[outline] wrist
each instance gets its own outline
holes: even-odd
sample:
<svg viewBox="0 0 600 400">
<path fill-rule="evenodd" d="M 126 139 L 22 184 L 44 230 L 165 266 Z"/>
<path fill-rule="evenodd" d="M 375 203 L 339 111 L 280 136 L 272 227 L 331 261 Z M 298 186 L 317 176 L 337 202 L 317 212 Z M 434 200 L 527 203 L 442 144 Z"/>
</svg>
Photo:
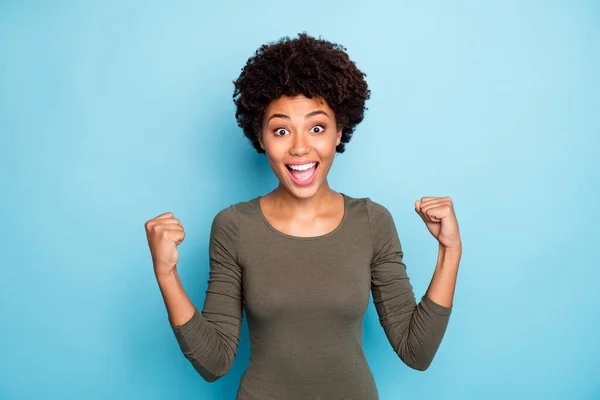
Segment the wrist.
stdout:
<svg viewBox="0 0 600 400">
<path fill-rule="evenodd" d="M 443 246 L 440 242 L 438 253 L 437 266 L 440 267 L 444 265 L 454 264 L 458 264 L 462 256 L 462 246 L 455 246 L 451 247 Z"/>
<path fill-rule="evenodd" d="M 167 270 L 163 268 L 162 271 L 159 267 L 154 269 L 156 279 L 160 282 L 163 281 L 171 281 L 175 279 L 176 281 L 178 278 L 178 273 L 177 271 L 176 266 L 169 269 Z"/>
<path fill-rule="evenodd" d="M 440 243 L 439 246 L 439 250 L 442 251 L 446 253 L 454 253 L 458 254 L 462 253 L 462 242 L 458 242 L 460 243 L 450 246 L 446 246 Z"/>
</svg>

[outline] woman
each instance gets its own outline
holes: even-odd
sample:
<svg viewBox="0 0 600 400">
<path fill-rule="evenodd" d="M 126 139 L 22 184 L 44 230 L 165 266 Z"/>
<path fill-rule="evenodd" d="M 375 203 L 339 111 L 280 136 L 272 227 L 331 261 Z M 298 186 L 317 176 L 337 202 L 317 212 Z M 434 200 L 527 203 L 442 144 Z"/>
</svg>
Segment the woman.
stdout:
<svg viewBox="0 0 600 400">
<path fill-rule="evenodd" d="M 365 102 L 370 95 L 364 76 L 350 60 L 342 46 L 301 34 L 295 39 L 286 38 L 261 47 L 248 61 L 235 83 L 234 99 L 238 124 L 257 151 L 265 154 L 279 182 L 278 187 L 266 195 L 233 205 L 217 213 L 212 225 L 210 239 L 210 274 L 203 312 L 199 312 L 188 298 L 177 275 L 177 246 L 186 237 L 182 225 L 170 212 L 145 222 L 156 276 L 169 316 L 169 321 L 183 353 L 206 381 L 215 381 L 227 373 L 236 355 L 244 309 L 247 317 L 251 343 L 250 365 L 241 378 L 237 400 L 308 399 L 378 399 L 378 392 L 362 348 L 363 319 L 371 293 L 383 328 L 395 352 L 411 368 L 424 371 L 430 365 L 445 332 L 451 311 L 456 277 L 462 249 L 457 223 L 450 198 L 425 197 L 415 202 L 415 209 L 439 244 L 438 261 L 429 289 L 417 304 L 402 261 L 403 253 L 392 217 L 385 207 L 367 198 L 354 198 L 331 189 L 326 178 L 336 153 L 341 153 L 364 114 Z"/>
</svg>

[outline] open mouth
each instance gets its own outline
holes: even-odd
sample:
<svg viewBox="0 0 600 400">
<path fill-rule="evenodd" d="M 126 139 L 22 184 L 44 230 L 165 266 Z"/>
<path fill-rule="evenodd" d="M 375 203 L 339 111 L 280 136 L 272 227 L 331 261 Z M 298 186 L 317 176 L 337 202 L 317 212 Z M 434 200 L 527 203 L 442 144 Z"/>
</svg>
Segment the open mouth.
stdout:
<svg viewBox="0 0 600 400">
<path fill-rule="evenodd" d="M 319 164 L 318 162 L 311 162 L 306 164 L 298 165 L 286 164 L 286 169 L 287 167 L 290 176 L 296 185 L 303 186 L 310 185 L 314 181 Z"/>
</svg>

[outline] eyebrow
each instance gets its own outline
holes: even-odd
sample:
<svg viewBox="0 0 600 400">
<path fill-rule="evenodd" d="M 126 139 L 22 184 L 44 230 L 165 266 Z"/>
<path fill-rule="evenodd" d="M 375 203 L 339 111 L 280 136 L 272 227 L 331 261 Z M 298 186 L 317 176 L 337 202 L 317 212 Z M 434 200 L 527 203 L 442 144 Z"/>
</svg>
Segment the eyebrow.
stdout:
<svg viewBox="0 0 600 400">
<path fill-rule="evenodd" d="M 317 110 L 309 113 L 305 115 L 305 119 L 318 115 L 324 115 L 328 117 L 329 119 L 329 116 L 325 111 L 321 110 Z M 267 121 L 267 124 L 271 119 L 275 118 L 279 118 L 288 119 L 289 121 L 290 117 L 289 116 L 284 114 L 277 113 L 272 115 L 271 115 Z"/>
</svg>

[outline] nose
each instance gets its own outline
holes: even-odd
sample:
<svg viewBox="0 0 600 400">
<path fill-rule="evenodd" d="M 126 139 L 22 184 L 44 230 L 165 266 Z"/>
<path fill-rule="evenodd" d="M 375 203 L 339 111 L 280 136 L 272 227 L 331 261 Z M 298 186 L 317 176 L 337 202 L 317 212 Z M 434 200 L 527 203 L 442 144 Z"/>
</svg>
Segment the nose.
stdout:
<svg viewBox="0 0 600 400">
<path fill-rule="evenodd" d="M 296 156 L 302 156 L 308 154 L 310 151 L 310 147 L 309 138 L 307 138 L 305 134 L 300 133 L 295 135 L 290 150 L 290 154 Z"/>
</svg>

